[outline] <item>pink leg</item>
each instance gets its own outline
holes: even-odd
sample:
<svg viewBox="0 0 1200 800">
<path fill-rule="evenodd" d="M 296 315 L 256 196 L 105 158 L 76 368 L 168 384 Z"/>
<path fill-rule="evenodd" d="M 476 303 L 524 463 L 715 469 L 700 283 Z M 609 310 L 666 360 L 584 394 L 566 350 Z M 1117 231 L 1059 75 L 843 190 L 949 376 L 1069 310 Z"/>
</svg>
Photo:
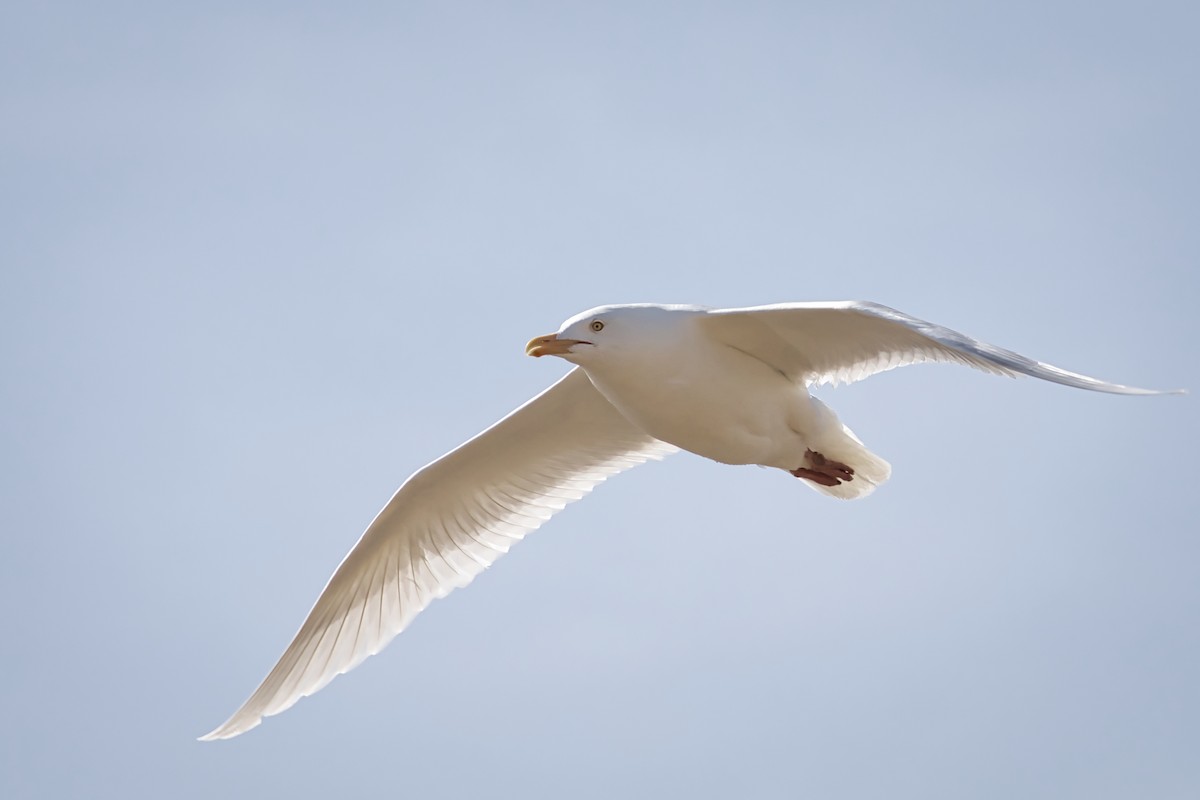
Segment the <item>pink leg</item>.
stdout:
<svg viewBox="0 0 1200 800">
<path fill-rule="evenodd" d="M 828 459 L 822 454 L 808 449 L 805 455 L 805 465 L 791 471 L 794 476 L 812 481 L 820 485 L 832 487 L 853 479 L 854 470 L 844 463 Z"/>
</svg>

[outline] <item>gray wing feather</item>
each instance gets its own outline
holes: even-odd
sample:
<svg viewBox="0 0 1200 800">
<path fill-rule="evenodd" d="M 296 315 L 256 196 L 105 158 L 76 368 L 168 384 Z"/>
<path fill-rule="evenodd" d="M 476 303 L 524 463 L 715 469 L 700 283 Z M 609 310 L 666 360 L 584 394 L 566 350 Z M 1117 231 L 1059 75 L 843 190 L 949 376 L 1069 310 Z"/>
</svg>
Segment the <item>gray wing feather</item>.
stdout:
<svg viewBox="0 0 1200 800">
<path fill-rule="evenodd" d="M 1171 393 L 1111 383 L 1040 362 L 879 304 L 862 301 L 782 304 L 744 308 L 709 310 L 701 320 L 714 338 L 756 356 L 797 380 L 816 385 L 853 382 L 896 367 L 923 362 L 959 363 L 996 374 L 1012 376 L 1025 375 L 1081 389 L 1124 395 L 1151 395 Z"/>
</svg>

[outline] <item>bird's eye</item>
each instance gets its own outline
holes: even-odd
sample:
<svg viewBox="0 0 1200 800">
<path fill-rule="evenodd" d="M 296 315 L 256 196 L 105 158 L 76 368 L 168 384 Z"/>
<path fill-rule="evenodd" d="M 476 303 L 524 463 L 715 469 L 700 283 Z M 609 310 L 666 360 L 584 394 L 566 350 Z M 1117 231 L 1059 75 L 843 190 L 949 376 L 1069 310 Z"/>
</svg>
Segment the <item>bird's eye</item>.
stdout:
<svg viewBox="0 0 1200 800">
<path fill-rule="evenodd" d="M 605 326 L 603 322 L 599 320 L 593 320 L 590 325 L 590 329 L 594 332 L 599 332 L 603 330 Z"/>
</svg>

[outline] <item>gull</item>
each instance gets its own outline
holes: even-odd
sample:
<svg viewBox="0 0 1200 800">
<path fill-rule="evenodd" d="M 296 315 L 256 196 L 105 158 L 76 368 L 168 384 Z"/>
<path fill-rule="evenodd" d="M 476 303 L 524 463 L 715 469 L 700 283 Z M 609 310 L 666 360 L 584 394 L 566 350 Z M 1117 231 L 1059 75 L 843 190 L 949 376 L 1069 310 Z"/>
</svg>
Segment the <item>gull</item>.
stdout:
<svg viewBox="0 0 1200 800">
<path fill-rule="evenodd" d="M 922 362 L 951 362 L 1006 376 L 1030 376 L 1076 388 L 1125 395 L 1171 394 L 1105 382 L 1031 359 L 872 302 L 801 302 L 724 310 L 686 305 L 633 304 L 596 307 L 566 320 L 557 333 L 534 338 L 525 346 L 528 356 L 556 356 L 576 366 L 566 376 L 480 434 L 417 471 L 402 484 L 336 570 L 281 659 L 240 709 L 201 740 L 228 739 L 258 726 L 264 717 L 280 713 L 379 651 L 434 599 L 466 585 L 523 537 L 612 475 L 683 449 L 721 463 L 782 469 L 822 494 L 842 499 L 864 498 L 889 478 L 891 466 L 869 450 L 809 388 L 851 382 L 897 367 Z"/>
</svg>

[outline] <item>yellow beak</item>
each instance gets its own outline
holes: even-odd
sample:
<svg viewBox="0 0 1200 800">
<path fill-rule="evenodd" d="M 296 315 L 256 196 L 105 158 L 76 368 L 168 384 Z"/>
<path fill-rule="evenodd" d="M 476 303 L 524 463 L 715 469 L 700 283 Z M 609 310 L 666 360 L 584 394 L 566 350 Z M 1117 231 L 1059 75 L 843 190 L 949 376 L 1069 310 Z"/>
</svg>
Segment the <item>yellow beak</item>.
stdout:
<svg viewBox="0 0 1200 800">
<path fill-rule="evenodd" d="M 532 338 L 526 345 L 526 354 L 533 357 L 539 357 L 547 355 L 561 355 L 569 352 L 574 345 L 585 343 L 581 340 L 567 339 L 559 339 L 556 334 Z"/>
</svg>

